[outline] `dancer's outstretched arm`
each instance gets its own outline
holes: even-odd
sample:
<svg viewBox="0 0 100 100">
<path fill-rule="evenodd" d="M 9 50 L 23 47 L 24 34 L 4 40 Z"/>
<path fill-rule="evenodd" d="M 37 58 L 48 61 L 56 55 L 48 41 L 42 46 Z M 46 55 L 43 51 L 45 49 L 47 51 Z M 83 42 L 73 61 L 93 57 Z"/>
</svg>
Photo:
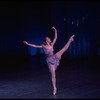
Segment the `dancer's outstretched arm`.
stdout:
<svg viewBox="0 0 100 100">
<path fill-rule="evenodd" d="M 23 41 L 24 44 L 37 48 L 42 48 L 42 46 L 38 46 L 38 45 L 31 44 L 25 41 Z"/>
<path fill-rule="evenodd" d="M 57 30 L 54 26 L 51 28 L 55 30 L 55 37 L 52 43 L 54 45 L 57 39 Z"/>
</svg>

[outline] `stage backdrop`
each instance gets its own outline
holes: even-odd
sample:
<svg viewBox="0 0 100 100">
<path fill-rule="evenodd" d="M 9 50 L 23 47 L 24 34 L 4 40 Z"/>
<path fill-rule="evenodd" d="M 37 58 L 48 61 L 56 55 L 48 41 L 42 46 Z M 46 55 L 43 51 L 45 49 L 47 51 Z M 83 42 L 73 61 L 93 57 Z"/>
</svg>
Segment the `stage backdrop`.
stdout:
<svg viewBox="0 0 100 100">
<path fill-rule="evenodd" d="M 99 8 L 100 3 L 98 2 L 81 2 L 53 1 L 41 1 L 36 2 L 32 1 L 18 1 L 12 2 L 14 1 L 5 2 L 1 1 L 0 4 L 0 56 L 16 56 L 20 55 L 24 57 L 37 55 L 44 54 L 43 50 L 34 48 L 31 47 L 23 44 L 22 41 L 25 40 L 30 43 L 34 44 L 39 45 L 43 44 L 43 40 L 45 36 L 49 36 L 53 41 L 54 35 L 54 31 L 51 29 L 53 24 L 57 29 L 58 33 L 58 38 L 55 45 L 55 53 L 61 49 L 67 42 L 69 38 L 72 34 L 75 34 L 75 41 L 70 45 L 69 49 L 65 53 L 69 58 L 69 59 L 86 57 L 89 56 L 93 56 L 98 55 L 98 53 L 100 46 L 100 38 L 99 40 L 100 35 L 99 30 L 100 30 L 99 25 L 100 27 L 100 6 Z"/>
</svg>

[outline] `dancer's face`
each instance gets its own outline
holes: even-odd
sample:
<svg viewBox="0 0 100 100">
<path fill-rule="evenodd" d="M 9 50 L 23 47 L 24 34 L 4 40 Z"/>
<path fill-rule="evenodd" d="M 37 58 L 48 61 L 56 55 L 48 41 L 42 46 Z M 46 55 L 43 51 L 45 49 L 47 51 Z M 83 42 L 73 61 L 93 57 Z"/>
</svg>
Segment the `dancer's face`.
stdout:
<svg viewBox="0 0 100 100">
<path fill-rule="evenodd" d="M 51 39 L 48 37 L 46 37 L 46 41 L 47 43 L 51 43 Z"/>
</svg>

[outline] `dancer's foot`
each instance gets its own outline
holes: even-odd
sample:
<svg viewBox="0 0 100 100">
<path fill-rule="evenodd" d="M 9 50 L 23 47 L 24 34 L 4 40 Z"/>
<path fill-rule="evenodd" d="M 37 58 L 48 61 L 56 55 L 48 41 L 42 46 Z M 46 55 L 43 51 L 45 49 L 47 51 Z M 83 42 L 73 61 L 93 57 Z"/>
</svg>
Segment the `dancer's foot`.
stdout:
<svg viewBox="0 0 100 100">
<path fill-rule="evenodd" d="M 53 92 L 53 95 L 56 95 L 57 89 L 55 88 Z"/>
<path fill-rule="evenodd" d="M 71 41 L 74 41 L 74 39 L 73 39 L 75 35 L 72 35 L 70 38 Z"/>
</svg>

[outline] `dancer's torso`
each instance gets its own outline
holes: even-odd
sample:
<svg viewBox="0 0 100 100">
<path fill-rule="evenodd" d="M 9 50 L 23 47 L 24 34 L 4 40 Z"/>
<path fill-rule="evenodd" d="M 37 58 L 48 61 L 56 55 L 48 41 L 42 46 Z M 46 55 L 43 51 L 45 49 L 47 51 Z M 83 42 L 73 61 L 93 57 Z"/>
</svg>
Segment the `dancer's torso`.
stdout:
<svg viewBox="0 0 100 100">
<path fill-rule="evenodd" d="M 51 43 L 51 45 L 47 47 L 48 46 L 43 45 L 43 48 L 46 56 L 49 57 L 47 56 L 52 56 L 53 54 L 54 48 L 53 50 L 53 45 Z"/>
</svg>

